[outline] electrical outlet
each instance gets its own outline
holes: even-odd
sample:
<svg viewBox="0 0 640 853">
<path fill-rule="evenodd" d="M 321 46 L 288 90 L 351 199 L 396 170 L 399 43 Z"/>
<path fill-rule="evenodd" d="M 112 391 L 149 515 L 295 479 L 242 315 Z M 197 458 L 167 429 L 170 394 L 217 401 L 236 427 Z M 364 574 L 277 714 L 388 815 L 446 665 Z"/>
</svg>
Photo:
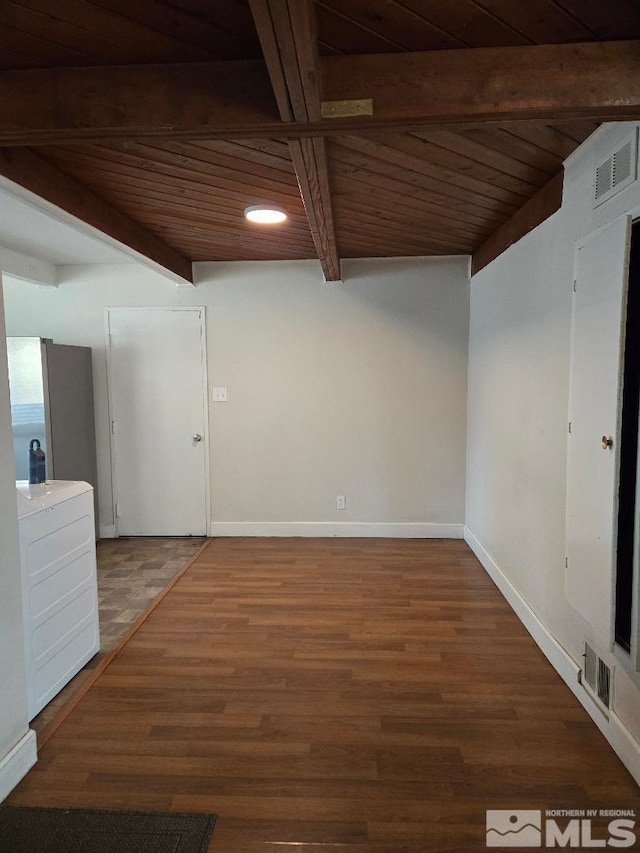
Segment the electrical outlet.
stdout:
<svg viewBox="0 0 640 853">
<path fill-rule="evenodd" d="M 337 495 L 336 500 L 336 509 L 339 510 L 345 510 L 346 508 L 346 496 L 342 495 Z"/>
<path fill-rule="evenodd" d="M 214 387 L 212 396 L 213 398 L 213 402 L 227 402 L 228 396 L 227 387 Z"/>
</svg>

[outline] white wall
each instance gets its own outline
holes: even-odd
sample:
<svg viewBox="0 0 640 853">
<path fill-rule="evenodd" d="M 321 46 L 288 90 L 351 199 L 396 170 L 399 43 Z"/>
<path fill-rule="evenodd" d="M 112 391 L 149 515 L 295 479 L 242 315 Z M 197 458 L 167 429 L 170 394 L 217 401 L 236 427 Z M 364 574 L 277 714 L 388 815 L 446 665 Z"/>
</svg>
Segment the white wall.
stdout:
<svg viewBox="0 0 640 853">
<path fill-rule="evenodd" d="M 16 497 L 7 369 L 6 347 L 0 344 L 0 801 L 6 796 L 35 760 L 35 737 L 28 730 L 27 715 L 26 678 L 21 614 L 22 610 L 19 560 Z M 4 342 L 4 316 L 2 298 L 2 285 L 0 279 L 0 342 Z"/>
<path fill-rule="evenodd" d="M 468 309 L 468 264 L 466 258 L 345 261 L 345 284 L 324 284 L 317 262 L 197 264 L 198 287 L 182 289 L 135 265 L 63 267 L 59 288 L 47 290 L 12 280 L 6 287 L 8 335 L 42 335 L 60 342 L 93 347 L 98 439 L 100 522 L 112 523 L 104 334 L 104 306 L 206 305 L 210 386 L 228 386 L 229 403 L 210 405 L 212 520 L 218 524 L 240 522 L 348 522 L 451 525 L 440 529 L 455 535 L 464 519 L 464 500 Z M 335 510 L 336 494 L 347 495 L 347 511 Z"/>
<path fill-rule="evenodd" d="M 112 522 L 104 333 L 104 306 L 206 305 L 210 387 L 228 385 L 230 403 L 210 406 L 212 511 L 213 522 L 351 522 L 458 525 L 464 519 L 465 433 L 467 429 L 466 525 L 528 611 L 578 666 L 587 627 L 564 597 L 566 462 L 572 266 L 574 241 L 623 212 L 640 208 L 640 181 L 595 211 L 591 208 L 592 170 L 626 134 L 631 124 L 602 128 L 567 163 L 563 208 L 477 275 L 472 281 L 470 329 L 466 258 L 346 261 L 344 267 L 346 285 L 323 285 L 317 262 L 198 264 L 198 288 L 177 288 L 148 270 L 130 264 L 63 268 L 60 288 L 46 291 L 16 281 L 6 284 L 7 326 L 12 335 L 40 335 L 93 348 L 100 475 L 100 515 L 103 525 Z M 640 678 L 602 649 L 598 650 L 615 668 L 614 712 L 640 743 Z M 335 494 L 347 494 L 347 512 L 335 511 Z"/>
<path fill-rule="evenodd" d="M 563 208 L 471 279 L 466 525 L 555 640 L 579 665 L 588 627 L 566 601 L 564 587 L 566 471 L 571 305 L 574 242 L 622 213 L 640 208 L 640 181 L 594 211 L 591 204 L 593 170 L 627 134 L 631 125 L 610 125 L 598 131 L 566 162 Z M 640 677 L 626 667 L 623 653 L 617 660 L 604 649 L 597 651 L 616 668 L 613 711 L 640 744 Z"/>
</svg>

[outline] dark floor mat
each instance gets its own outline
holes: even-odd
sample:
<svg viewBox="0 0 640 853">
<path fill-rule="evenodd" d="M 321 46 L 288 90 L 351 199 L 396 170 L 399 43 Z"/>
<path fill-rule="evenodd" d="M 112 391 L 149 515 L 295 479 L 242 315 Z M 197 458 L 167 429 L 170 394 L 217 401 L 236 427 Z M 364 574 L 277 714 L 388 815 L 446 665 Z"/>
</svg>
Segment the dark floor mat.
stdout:
<svg viewBox="0 0 640 853">
<path fill-rule="evenodd" d="M 48 808 L 39 808 L 20 806 L 1 806 L 0 811 L 0 853 L 205 853 L 215 824 L 216 815 L 172 813 L 155 813 L 120 811 Z"/>
</svg>

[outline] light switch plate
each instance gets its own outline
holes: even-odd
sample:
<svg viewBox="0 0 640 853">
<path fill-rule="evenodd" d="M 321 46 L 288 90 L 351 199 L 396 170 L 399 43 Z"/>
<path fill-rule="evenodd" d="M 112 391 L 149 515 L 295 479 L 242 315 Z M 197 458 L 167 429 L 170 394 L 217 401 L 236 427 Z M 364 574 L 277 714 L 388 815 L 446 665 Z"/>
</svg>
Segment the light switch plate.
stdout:
<svg viewBox="0 0 640 853">
<path fill-rule="evenodd" d="M 227 402 L 228 398 L 227 387 L 213 387 L 213 402 Z"/>
</svg>

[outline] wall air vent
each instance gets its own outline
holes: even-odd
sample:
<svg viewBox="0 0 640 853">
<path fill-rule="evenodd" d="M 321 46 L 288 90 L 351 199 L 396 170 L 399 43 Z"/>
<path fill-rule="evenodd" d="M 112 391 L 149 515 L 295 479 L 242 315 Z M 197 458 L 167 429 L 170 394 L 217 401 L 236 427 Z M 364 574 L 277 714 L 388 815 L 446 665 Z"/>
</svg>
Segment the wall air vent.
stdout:
<svg viewBox="0 0 640 853">
<path fill-rule="evenodd" d="M 589 643 L 585 642 L 583 655 L 584 665 L 581 674 L 581 682 L 591 696 L 604 711 L 609 711 L 611 701 L 612 673 L 610 667 L 601 660 Z"/>
<path fill-rule="evenodd" d="M 637 160 L 638 156 L 637 129 L 632 132 L 625 143 L 596 168 L 594 183 L 594 208 L 603 203 L 637 179 Z"/>
</svg>

